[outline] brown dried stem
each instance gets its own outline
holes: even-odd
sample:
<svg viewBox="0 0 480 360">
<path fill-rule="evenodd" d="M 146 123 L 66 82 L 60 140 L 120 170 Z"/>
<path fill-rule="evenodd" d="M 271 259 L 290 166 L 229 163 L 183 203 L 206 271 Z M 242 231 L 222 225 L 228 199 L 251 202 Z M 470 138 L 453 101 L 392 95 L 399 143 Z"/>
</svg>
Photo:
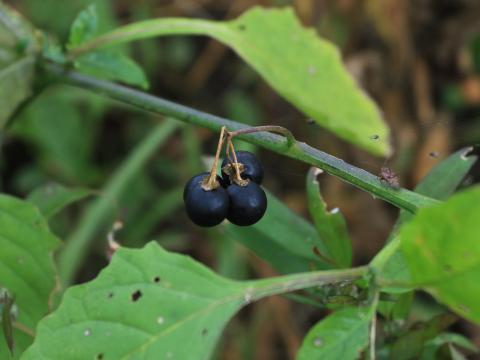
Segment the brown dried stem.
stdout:
<svg viewBox="0 0 480 360">
<path fill-rule="evenodd" d="M 233 157 L 233 164 L 231 161 L 231 167 L 232 165 L 235 170 L 235 182 L 239 185 L 243 186 L 247 184 L 248 182 L 242 179 L 240 171 L 240 165 L 238 161 L 232 140 L 231 133 L 227 133 L 227 138 L 228 140 L 227 149 L 229 148 L 231 150 Z"/>
<path fill-rule="evenodd" d="M 215 157 L 209 176 L 204 180 L 202 184 L 202 188 L 207 191 L 209 191 L 218 188 L 220 185 L 216 178 L 217 174 L 218 162 L 223 144 L 226 130 L 226 128 L 224 125 L 221 129 L 219 140 L 217 146 L 216 154 Z"/>
</svg>

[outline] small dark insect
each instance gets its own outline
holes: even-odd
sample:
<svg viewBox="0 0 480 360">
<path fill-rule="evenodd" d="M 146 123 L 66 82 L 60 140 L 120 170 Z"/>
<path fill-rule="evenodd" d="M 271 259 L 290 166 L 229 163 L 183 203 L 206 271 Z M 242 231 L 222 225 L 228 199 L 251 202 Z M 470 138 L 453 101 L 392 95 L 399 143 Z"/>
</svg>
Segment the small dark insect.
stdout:
<svg viewBox="0 0 480 360">
<path fill-rule="evenodd" d="M 386 167 L 382 167 L 380 173 L 379 177 L 380 181 L 381 181 L 387 184 L 391 187 L 397 189 L 400 187 L 399 184 L 398 177 L 390 168 Z"/>
<path fill-rule="evenodd" d="M 311 118 L 307 118 L 306 121 L 306 123 L 310 125 L 314 125 L 315 124 L 315 120 Z"/>
<path fill-rule="evenodd" d="M 433 158 L 436 158 L 440 155 L 439 152 L 435 151 L 433 151 L 429 153 L 429 156 Z"/>
<path fill-rule="evenodd" d="M 375 134 L 371 136 L 370 135 L 370 139 L 375 140 L 377 140 L 381 137 L 379 135 Z"/>
</svg>

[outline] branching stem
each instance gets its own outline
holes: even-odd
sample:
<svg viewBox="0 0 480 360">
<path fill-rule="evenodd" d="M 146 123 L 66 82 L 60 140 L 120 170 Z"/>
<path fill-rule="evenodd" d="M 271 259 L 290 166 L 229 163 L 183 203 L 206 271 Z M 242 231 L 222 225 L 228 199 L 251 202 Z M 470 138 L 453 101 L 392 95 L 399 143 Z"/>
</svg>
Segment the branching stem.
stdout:
<svg viewBox="0 0 480 360">
<path fill-rule="evenodd" d="M 281 126 L 271 125 L 267 125 L 265 126 L 260 126 L 248 128 L 243 129 L 235 131 L 229 133 L 229 137 L 232 139 L 236 136 L 245 134 L 249 134 L 259 132 L 268 132 L 277 133 L 282 135 L 286 137 L 287 143 L 287 148 L 292 146 L 297 142 L 291 131 Z"/>
<path fill-rule="evenodd" d="M 232 153 L 233 159 L 233 163 L 229 164 L 234 167 L 235 173 L 235 182 L 239 185 L 244 186 L 242 185 L 246 185 L 246 181 L 242 179 L 240 169 L 240 165 L 237 158 L 232 139 L 231 133 L 230 132 L 227 136 L 228 140 L 228 147 Z"/>
<path fill-rule="evenodd" d="M 215 116 L 136 90 L 114 83 L 97 79 L 72 71 L 66 71 L 61 66 L 54 64 L 45 64 L 44 68 L 51 76 L 54 81 L 64 83 L 91 90 L 95 92 L 147 111 L 172 117 L 184 122 L 207 128 L 219 132 L 224 125 L 243 140 L 247 141 L 270 150 L 317 167 L 322 170 L 370 193 L 376 198 L 382 199 L 400 208 L 413 213 L 421 207 L 437 204 L 438 201 L 402 188 L 394 189 L 383 183 L 378 176 L 371 174 L 364 170 L 351 165 L 331 155 L 300 142 L 295 142 L 293 137 L 286 138 L 267 132 L 250 133 L 250 128 L 243 124 Z M 289 142 L 296 146 L 288 146 Z"/>
<path fill-rule="evenodd" d="M 217 180 L 217 173 L 218 163 L 225 136 L 226 128 L 224 125 L 221 129 L 215 157 L 212 166 L 209 176 L 206 180 L 202 185 L 202 188 L 207 191 L 209 191 L 218 188 L 220 185 L 218 181 Z"/>
</svg>

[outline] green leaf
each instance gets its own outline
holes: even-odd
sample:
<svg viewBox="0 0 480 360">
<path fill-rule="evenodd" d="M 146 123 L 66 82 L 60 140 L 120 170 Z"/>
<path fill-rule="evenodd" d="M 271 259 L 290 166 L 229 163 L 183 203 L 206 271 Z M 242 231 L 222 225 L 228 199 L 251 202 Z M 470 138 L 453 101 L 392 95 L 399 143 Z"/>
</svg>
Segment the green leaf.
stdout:
<svg viewBox="0 0 480 360">
<path fill-rule="evenodd" d="M 115 213 L 112 210 L 116 200 L 124 196 L 138 179 L 142 169 L 157 150 L 178 128 L 177 122 L 171 118 L 167 118 L 162 123 L 150 130 L 147 136 L 132 150 L 119 168 L 112 174 L 102 190 L 102 196 L 95 200 L 88 208 L 80 219 L 77 227 L 70 235 L 58 257 L 58 264 L 61 278 L 64 284 L 69 284 L 73 281 L 74 277 L 87 255 L 90 244 L 95 239 L 95 235 L 103 225 L 112 221 L 111 216 Z"/>
<path fill-rule="evenodd" d="M 23 351 L 33 339 L 24 329 L 34 330 L 38 321 L 48 313 L 51 307 L 50 300 L 56 285 L 56 273 L 51 253 L 59 246 L 59 241 L 49 232 L 46 222 L 34 206 L 26 202 L 4 195 L 0 195 L 0 263 L 0 288 L 6 288 L 15 300 L 14 306 L 18 307 L 18 316 L 15 321 L 21 326 L 14 326 L 13 336 L 15 341 L 15 347 L 17 352 Z M 9 358 L 8 350 L 2 345 L 0 349 L 0 359 Z M 0 330 L 0 339 L 4 338 L 3 330 Z"/>
<path fill-rule="evenodd" d="M 473 147 L 469 147 L 458 150 L 433 168 L 422 180 L 415 188 L 416 192 L 433 198 L 439 200 L 447 200 L 449 196 L 453 194 L 464 178 L 478 159 L 477 155 L 472 155 Z"/>
<path fill-rule="evenodd" d="M 400 287 L 419 287 L 429 292 L 441 302 L 447 305 L 460 315 L 476 322 L 480 322 L 480 292 L 478 286 L 478 279 L 480 275 L 480 244 L 478 240 L 478 226 L 480 219 L 480 187 L 476 186 L 453 196 L 445 203 L 427 208 L 420 209 L 417 215 L 400 229 L 398 241 L 390 243 L 399 247 L 404 263 L 408 270 L 409 276 L 401 281 L 389 278 L 388 274 L 392 274 L 391 265 L 388 261 L 378 273 L 378 279 L 380 283 L 387 286 L 392 285 Z"/>
<path fill-rule="evenodd" d="M 454 360 L 467 360 L 467 358 L 452 345 L 450 343 L 448 346 L 450 351 L 451 359 Z"/>
<path fill-rule="evenodd" d="M 0 130 L 4 127 L 9 119 L 21 104 L 32 95 L 32 89 L 35 66 L 35 62 L 33 56 L 28 56 L 17 61 L 0 70 Z"/>
<path fill-rule="evenodd" d="M 318 36 L 313 29 L 305 29 L 290 8 L 274 9 L 253 8 L 234 21 L 227 24 L 230 33 L 219 32 L 218 38 L 230 46 L 264 77 L 267 82 L 280 94 L 318 123 L 344 139 L 360 146 L 377 155 L 388 155 L 390 151 L 388 128 L 383 121 L 376 106 L 358 86 L 346 70 L 342 63 L 340 54 L 334 45 Z M 378 140 L 373 142 L 370 138 L 373 134 L 378 135 Z"/>
<path fill-rule="evenodd" d="M 457 318 L 451 314 L 443 314 L 432 319 L 424 323 L 418 323 L 411 327 L 406 334 L 398 338 L 392 345 L 390 349 L 389 359 L 396 360 L 402 360 L 417 359 L 419 358 L 426 343 L 436 336 L 446 328 L 454 323 Z"/>
<path fill-rule="evenodd" d="M 439 335 L 433 340 L 432 341 L 437 344 L 439 344 L 450 343 L 471 351 L 474 352 L 478 352 L 479 350 L 470 340 L 462 335 L 455 333 L 450 333 L 446 332 Z"/>
<path fill-rule="evenodd" d="M 399 295 L 398 296 L 390 295 L 390 299 L 387 300 L 379 301 L 378 310 L 383 316 L 389 320 L 405 320 L 409 316 L 411 307 L 414 299 L 414 292 L 410 291 Z"/>
<path fill-rule="evenodd" d="M 224 231 L 226 235 L 236 240 L 263 259 L 268 262 L 277 270 L 282 273 L 288 273 L 309 271 L 313 268 L 322 269 L 333 267 L 313 253 L 316 246 L 321 253 L 326 253 L 326 248 L 312 225 L 294 213 L 278 199 L 266 190 L 268 200 L 268 208 L 263 218 L 256 224 L 246 227 L 240 227 L 227 222 L 222 223 L 219 231 Z"/>
<path fill-rule="evenodd" d="M 75 67 L 84 73 L 109 80 L 119 81 L 127 84 L 139 86 L 145 90 L 149 87 L 148 81 L 143 70 L 138 64 L 128 57 L 122 54 L 105 51 L 97 51 L 86 54 L 75 61 Z"/>
<path fill-rule="evenodd" d="M 245 302 L 243 295 L 244 286 L 220 277 L 187 257 L 168 253 L 152 242 L 141 250 L 119 249 L 109 265 L 93 282 L 67 289 L 59 309 L 40 323 L 34 345 L 27 351 L 23 359 L 58 359 L 77 358 L 90 359 L 168 358 L 187 359 L 192 356 L 197 359 L 208 359 L 223 328 L 228 320 Z M 60 342 L 63 346 L 54 346 Z"/>
<path fill-rule="evenodd" d="M 317 177 L 322 171 L 316 168 L 311 168 L 307 176 L 306 184 L 307 190 L 309 212 L 314 221 L 318 234 L 323 241 L 327 250 L 327 254 L 339 268 L 347 268 L 351 266 L 352 258 L 352 249 L 351 242 L 345 220 L 338 207 L 328 212 L 326 204 L 322 198 Z"/>
<path fill-rule="evenodd" d="M 372 269 L 384 279 L 388 279 L 389 285 L 384 285 L 381 290 L 385 292 L 396 294 L 401 294 L 413 290 L 412 286 L 409 287 L 404 285 L 411 282 L 410 272 L 405 262 L 403 254 L 399 249 L 400 243 L 400 237 L 397 236 L 380 251 L 374 258 L 371 263 Z M 393 284 L 403 284 L 403 286 L 390 285 Z"/>
<path fill-rule="evenodd" d="M 478 353 L 478 348 L 468 339 L 462 335 L 455 333 L 450 333 L 446 332 L 440 334 L 433 339 L 427 342 L 423 350 L 421 355 L 420 360 L 434 360 L 438 359 L 437 354 L 436 354 L 440 347 L 446 344 L 452 344 L 472 352 L 474 353 Z"/>
<path fill-rule="evenodd" d="M 330 359 L 335 360 L 339 359 L 346 360 L 359 358 L 360 352 L 367 346 L 369 338 L 369 325 L 375 313 L 375 306 L 369 307 L 346 308 L 335 312 L 319 322 L 310 330 L 305 338 L 296 358 L 298 360 L 313 360 L 317 359 L 326 360 Z"/>
<path fill-rule="evenodd" d="M 138 64 L 128 57 L 120 53 L 114 53 L 107 51 L 94 51 L 76 59 L 74 63 L 75 67 L 84 73 L 105 79 L 110 80 L 120 81 L 130 85 L 135 85 L 144 89 L 148 89 L 148 81 L 142 69 Z M 90 6 L 80 13 L 72 24 L 69 41 L 69 48 L 77 46 L 91 39 L 96 35 L 98 28 L 98 18 L 95 4 Z"/>
<path fill-rule="evenodd" d="M 81 44 L 91 39 L 96 35 L 98 27 L 98 22 L 97 13 L 95 5 L 89 5 L 85 10 L 81 11 L 73 23 L 70 30 L 70 34 L 68 43 L 68 47 L 73 47 Z"/>
<path fill-rule="evenodd" d="M 231 47 L 249 64 L 280 94 L 308 116 L 340 137 L 365 149 L 376 155 L 388 155 L 391 151 L 389 140 L 389 130 L 382 119 L 379 110 L 371 100 L 358 86 L 346 70 L 336 47 L 316 34 L 314 30 L 303 27 L 291 8 L 278 8 L 268 9 L 254 7 L 235 20 L 226 22 L 219 22 L 194 19 L 170 18 L 142 21 L 119 28 L 70 50 L 73 56 L 81 54 L 104 46 L 117 44 L 150 37 L 182 34 L 189 35 L 208 35 Z M 377 140 L 370 139 L 374 134 Z"/>
<path fill-rule="evenodd" d="M 0 2 L 0 42 L 2 46 L 14 50 L 16 54 L 21 56 L 35 53 L 39 47 L 37 30 L 32 25 L 32 24 L 13 8 L 3 2 Z"/>
<path fill-rule="evenodd" d="M 149 207 L 146 207 L 144 203 L 142 203 L 141 211 L 138 216 L 130 225 L 128 224 L 122 231 L 122 235 L 124 238 L 137 239 L 146 239 L 152 230 L 158 228 L 158 225 L 166 219 L 172 216 L 176 211 L 184 206 L 182 197 L 183 193 L 183 186 L 179 186 L 177 187 L 161 193 L 152 199 L 153 204 Z"/>
<path fill-rule="evenodd" d="M 439 200 L 445 200 L 452 195 L 472 167 L 477 162 L 478 157 L 470 154 L 474 147 L 466 147 L 452 154 L 447 158 L 435 166 L 420 182 L 415 188 L 415 192 Z M 400 213 L 399 223 L 402 223 L 412 218 L 412 214 L 402 210 Z"/>
<path fill-rule="evenodd" d="M 477 160 L 477 156 L 469 154 L 473 149 L 469 147 L 460 150 L 454 153 L 434 167 L 420 182 L 415 189 L 415 192 L 440 200 L 446 200 L 456 189 Z M 373 267 L 382 268 L 383 276 L 397 282 L 407 282 L 409 278 L 409 273 L 401 252 L 397 251 L 399 239 L 394 239 L 401 225 L 411 220 L 413 215 L 407 211 L 401 210 L 399 218 L 395 226 L 396 230 L 391 235 L 392 240 L 375 258 L 372 262 Z"/>
<path fill-rule="evenodd" d="M 236 282 L 219 276 L 189 257 L 168 252 L 152 241 L 142 249 L 120 249 L 115 253 L 109 266 L 102 271 L 97 278 L 89 283 L 69 288 L 65 293 L 59 308 L 39 324 L 34 344 L 27 351 L 22 359 L 130 359 L 209 359 L 222 330 L 231 316 L 243 306 L 262 297 L 305 288 L 327 282 L 342 281 L 362 276 L 364 268 L 300 274 L 255 281 Z"/>
<path fill-rule="evenodd" d="M 93 190 L 82 188 L 68 188 L 56 183 L 48 184 L 36 189 L 29 194 L 27 198 L 28 201 L 37 206 L 44 217 L 48 219 L 60 211 L 65 207 L 71 204 L 94 194 Z"/>
<path fill-rule="evenodd" d="M 95 142 L 95 134 L 105 109 L 106 104 L 104 100 L 77 89 L 58 87 L 41 93 L 24 109 L 10 129 L 15 135 L 20 137 L 35 149 L 34 154 L 36 162 L 45 173 L 53 173 L 56 178 L 69 183 L 93 183 L 99 170 L 93 165 L 91 160 Z"/>
</svg>

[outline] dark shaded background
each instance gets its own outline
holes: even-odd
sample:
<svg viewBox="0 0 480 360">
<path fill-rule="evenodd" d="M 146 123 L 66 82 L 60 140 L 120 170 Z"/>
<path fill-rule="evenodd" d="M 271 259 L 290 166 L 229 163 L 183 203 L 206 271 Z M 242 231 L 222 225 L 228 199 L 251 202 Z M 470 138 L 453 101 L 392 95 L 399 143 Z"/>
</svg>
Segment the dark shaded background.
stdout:
<svg viewBox="0 0 480 360">
<path fill-rule="evenodd" d="M 254 125 L 278 124 L 290 129 L 299 139 L 376 174 L 384 163 L 398 173 L 402 186 L 412 188 L 434 165 L 456 149 L 480 142 L 480 2 L 476 0 L 344 0 L 338 1 L 316 0 L 240 0 L 114 1 L 96 1 L 103 30 L 140 19 L 173 16 L 231 19 L 254 5 L 292 5 L 303 22 L 341 47 L 347 67 L 379 104 L 392 131 L 395 154 L 391 159 L 375 159 L 313 124 L 275 93 L 232 52 L 215 41 L 197 37 L 174 37 L 137 42 L 123 49 L 144 66 L 151 83 L 150 92 L 209 112 Z M 150 130 L 158 118 L 128 109 L 77 89 L 49 89 L 20 114 L 10 131 L 2 137 L 1 172 L 1 191 L 24 196 L 37 186 L 51 181 L 100 189 L 128 153 Z M 240 279 L 275 275 L 270 267 L 243 248 L 214 230 L 205 231 L 191 225 L 186 218 L 181 201 L 173 200 L 165 212 L 163 195 L 178 188 L 203 166 L 200 155 L 213 155 L 217 135 L 203 129 L 184 127 L 161 149 L 118 202 L 104 228 L 99 230 L 97 244 L 77 280 L 84 281 L 93 277 L 106 263 L 104 252 L 105 235 L 118 213 L 126 226 L 117 236 L 127 246 L 141 246 L 150 239 L 156 239 L 168 248 L 187 253 L 226 276 Z M 220 347 L 218 357 L 222 359 L 291 359 L 307 329 L 326 313 L 276 297 L 250 306 L 231 322 Z M 354 246 L 355 265 L 366 264 L 382 246 L 399 211 L 389 205 L 327 175 L 321 177 L 322 191 L 330 207 L 339 207 L 346 217 Z M 265 186 L 299 214 L 308 218 L 304 185 L 307 166 L 272 153 L 256 149 L 266 168 Z M 69 26 L 78 12 L 93 1 L 85 0 L 23 0 L 9 2 L 38 26 L 52 32 L 63 41 L 67 39 Z M 52 227 L 62 238 L 67 236 L 82 213 L 84 202 L 55 217 Z M 430 298 L 419 297 L 409 322 L 432 316 L 437 310 Z M 480 345 L 480 329 L 462 321 L 452 328 L 467 335 Z M 465 185 L 479 181 L 480 174 L 478 165 L 465 180 Z M 137 229 L 146 213 L 156 220 Z"/>
</svg>

